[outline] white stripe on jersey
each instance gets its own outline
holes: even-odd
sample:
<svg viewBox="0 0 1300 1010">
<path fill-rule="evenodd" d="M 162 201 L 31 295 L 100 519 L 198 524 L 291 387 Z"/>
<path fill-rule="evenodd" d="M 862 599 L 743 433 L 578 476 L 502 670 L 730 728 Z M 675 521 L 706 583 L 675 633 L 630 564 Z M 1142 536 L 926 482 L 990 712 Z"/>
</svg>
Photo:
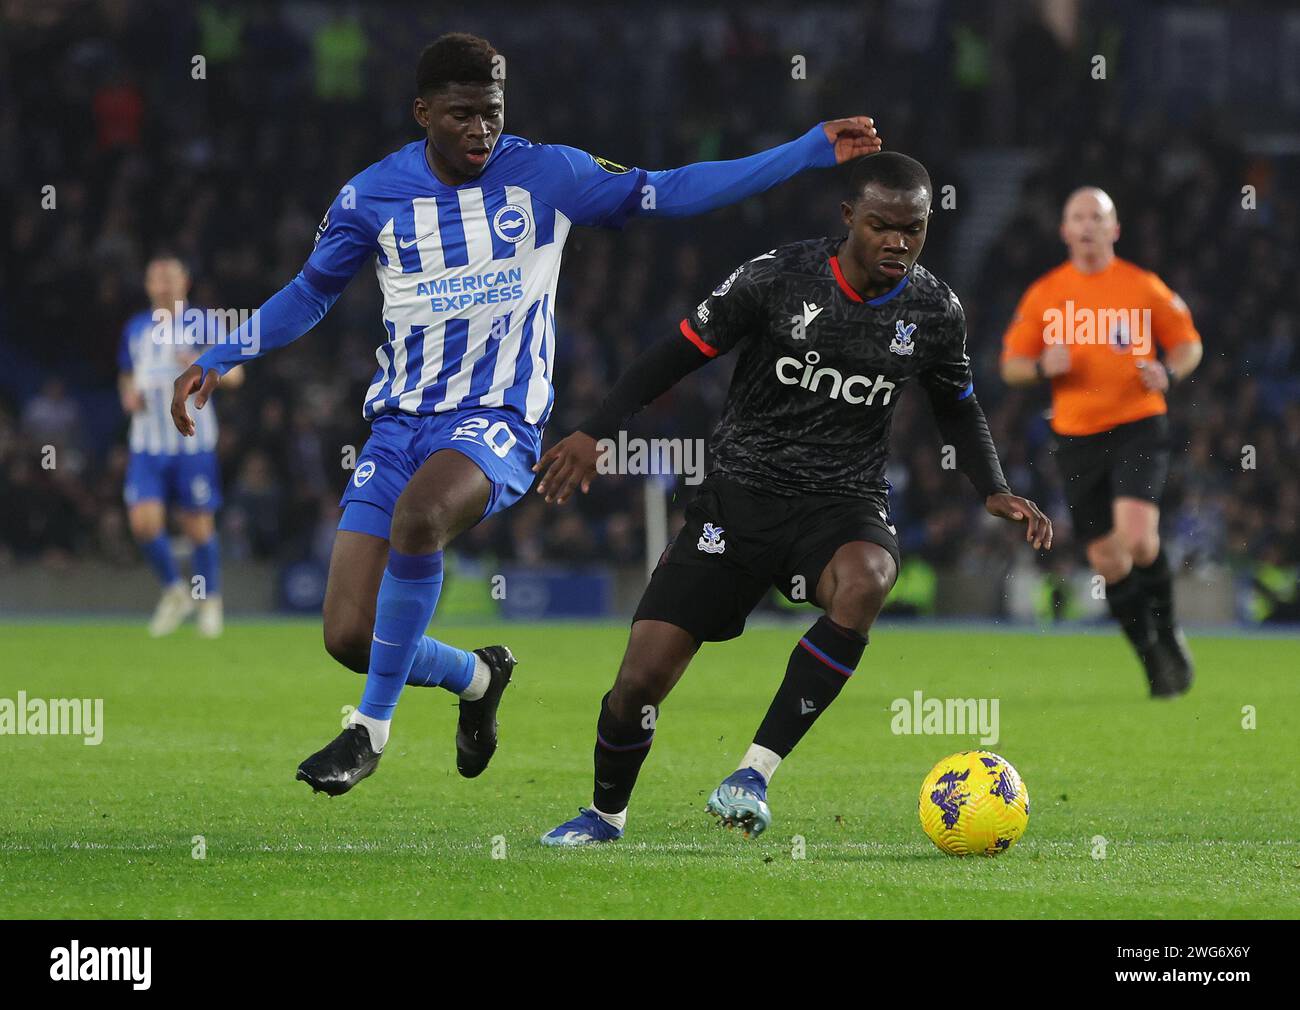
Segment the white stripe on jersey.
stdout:
<svg viewBox="0 0 1300 1010">
<path fill-rule="evenodd" d="M 397 272 L 401 271 L 400 261 L 394 234 L 395 220 L 390 220 L 379 233 L 376 240 L 389 264 L 389 268 Z M 383 264 L 376 259 L 377 269 L 383 269 Z"/>
<path fill-rule="evenodd" d="M 493 263 L 493 246 L 489 223 L 485 207 L 482 188 L 471 188 L 458 191 L 457 196 L 460 210 L 461 226 L 464 236 L 469 265 L 465 270 L 470 270 L 479 264 L 483 264 L 485 268 Z"/>
<path fill-rule="evenodd" d="M 439 272 L 445 270 L 437 212 L 437 202 L 435 198 L 417 198 L 412 200 L 414 222 L 417 240 L 416 244 L 423 270 L 427 272 Z M 391 221 L 388 231 L 391 237 Z"/>
<path fill-rule="evenodd" d="M 532 320 L 532 331 L 528 339 L 526 352 L 532 359 L 525 402 L 525 418 L 535 424 L 545 409 L 549 398 L 550 389 L 546 364 L 541 356 L 549 326 L 540 305 Z"/>
<path fill-rule="evenodd" d="M 368 389 L 365 398 L 365 406 L 367 410 L 374 406 L 374 402 L 388 382 L 387 372 L 391 362 L 392 351 L 390 343 L 383 343 L 376 350 L 376 357 L 379 367 L 375 380 Z M 381 264 L 378 269 L 383 269 Z"/>
<path fill-rule="evenodd" d="M 397 337 L 390 341 L 393 375 L 391 382 L 390 392 L 394 397 L 406 389 L 407 377 L 409 327 L 406 327 L 403 335 L 403 328 L 399 328 Z"/>
</svg>

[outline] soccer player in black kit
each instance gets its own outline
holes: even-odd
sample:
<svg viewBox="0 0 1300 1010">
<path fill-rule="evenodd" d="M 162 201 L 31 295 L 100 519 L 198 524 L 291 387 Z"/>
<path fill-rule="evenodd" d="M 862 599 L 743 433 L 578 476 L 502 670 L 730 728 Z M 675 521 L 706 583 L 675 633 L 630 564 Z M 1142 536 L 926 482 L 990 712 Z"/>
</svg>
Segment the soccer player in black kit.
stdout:
<svg viewBox="0 0 1300 1010">
<path fill-rule="evenodd" d="M 772 822 L 765 795 L 773 773 L 844 686 L 863 656 L 869 630 L 898 574 L 900 549 L 888 517 L 888 486 L 884 475 L 892 413 L 904 388 L 913 378 L 927 391 L 943 439 L 993 515 L 1026 523 L 1026 539 L 1036 548 L 1051 548 L 1051 523 L 1034 503 L 1010 492 L 972 383 L 963 309 L 947 285 L 916 263 L 926 236 L 933 189 L 922 164 L 897 152 L 881 152 L 856 162 L 842 211 L 848 236 L 795 242 L 749 260 L 711 292 L 672 336 L 647 349 L 619 379 L 596 414 L 542 456 L 538 492 L 561 503 L 579 487 L 586 491 L 596 471 L 599 439 L 612 438 L 628 417 L 698 367 L 736 347 L 740 355 L 721 418 L 712 437 L 713 467 L 686 513 L 685 526 L 665 552 L 640 602 L 615 685 L 602 701 L 597 725 L 594 804 L 541 838 L 544 844 L 566 846 L 611 841 L 622 836 L 630 793 L 653 740 L 658 708 L 703 643 L 741 635 L 747 616 L 773 584 L 792 600 L 807 597 L 825 612 L 794 646 L 784 679 L 740 766 L 710 796 L 707 807 L 726 824 L 757 836 Z"/>
</svg>

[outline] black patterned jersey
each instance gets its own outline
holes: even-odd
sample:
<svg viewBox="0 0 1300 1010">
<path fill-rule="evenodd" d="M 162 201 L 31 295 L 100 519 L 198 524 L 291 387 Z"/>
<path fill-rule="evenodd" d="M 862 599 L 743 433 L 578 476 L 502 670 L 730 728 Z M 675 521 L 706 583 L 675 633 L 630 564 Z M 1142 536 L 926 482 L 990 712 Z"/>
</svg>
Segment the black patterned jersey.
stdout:
<svg viewBox="0 0 1300 1010">
<path fill-rule="evenodd" d="M 917 264 L 892 291 L 866 300 L 845 281 L 836 254 L 844 238 L 820 238 L 786 245 L 754 258 L 737 268 L 680 324 L 683 335 L 710 357 L 738 348 L 739 356 L 721 417 L 712 435 L 713 473 L 781 495 L 811 494 L 874 498 L 888 490 L 885 474 L 892 414 L 906 385 L 917 379 L 938 406 L 969 397 L 973 390 L 963 307 L 946 284 Z"/>
</svg>

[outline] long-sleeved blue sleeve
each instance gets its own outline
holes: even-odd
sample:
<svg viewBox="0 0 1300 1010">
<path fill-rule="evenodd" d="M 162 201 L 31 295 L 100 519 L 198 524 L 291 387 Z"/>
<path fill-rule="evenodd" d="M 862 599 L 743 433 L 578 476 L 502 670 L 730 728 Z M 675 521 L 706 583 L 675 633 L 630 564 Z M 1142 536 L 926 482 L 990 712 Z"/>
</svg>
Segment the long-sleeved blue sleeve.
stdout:
<svg viewBox="0 0 1300 1010">
<path fill-rule="evenodd" d="M 728 161 L 696 163 L 673 169 L 647 172 L 645 183 L 653 189 L 653 201 L 641 201 L 632 208 L 632 213 L 647 216 L 659 215 L 668 217 L 691 216 L 732 204 L 771 188 L 810 168 L 833 167 L 836 163 L 835 148 L 819 123 L 796 140 L 749 157 Z"/>
<path fill-rule="evenodd" d="M 278 292 L 266 301 L 253 315 L 221 344 L 205 352 L 195 362 L 204 368 L 204 378 L 209 368 L 224 376 L 234 366 L 261 356 L 272 349 L 287 345 L 304 334 L 323 318 L 342 292 L 327 293 L 314 286 L 301 272 Z"/>
</svg>

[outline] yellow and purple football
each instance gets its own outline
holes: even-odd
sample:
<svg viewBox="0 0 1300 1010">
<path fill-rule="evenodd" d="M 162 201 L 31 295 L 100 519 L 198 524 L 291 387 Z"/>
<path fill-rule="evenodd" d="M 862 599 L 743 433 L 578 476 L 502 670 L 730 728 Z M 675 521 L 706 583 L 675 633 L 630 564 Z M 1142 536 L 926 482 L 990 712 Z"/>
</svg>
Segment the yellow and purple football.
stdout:
<svg viewBox="0 0 1300 1010">
<path fill-rule="evenodd" d="M 919 798 L 919 814 L 922 827 L 936 846 L 948 854 L 960 856 L 975 854 L 995 856 L 1011 848 L 1025 832 L 1029 813 L 1028 790 L 1014 767 L 999 755 L 985 751 L 965 751 L 946 757 L 935 765 L 923 782 Z"/>
</svg>

